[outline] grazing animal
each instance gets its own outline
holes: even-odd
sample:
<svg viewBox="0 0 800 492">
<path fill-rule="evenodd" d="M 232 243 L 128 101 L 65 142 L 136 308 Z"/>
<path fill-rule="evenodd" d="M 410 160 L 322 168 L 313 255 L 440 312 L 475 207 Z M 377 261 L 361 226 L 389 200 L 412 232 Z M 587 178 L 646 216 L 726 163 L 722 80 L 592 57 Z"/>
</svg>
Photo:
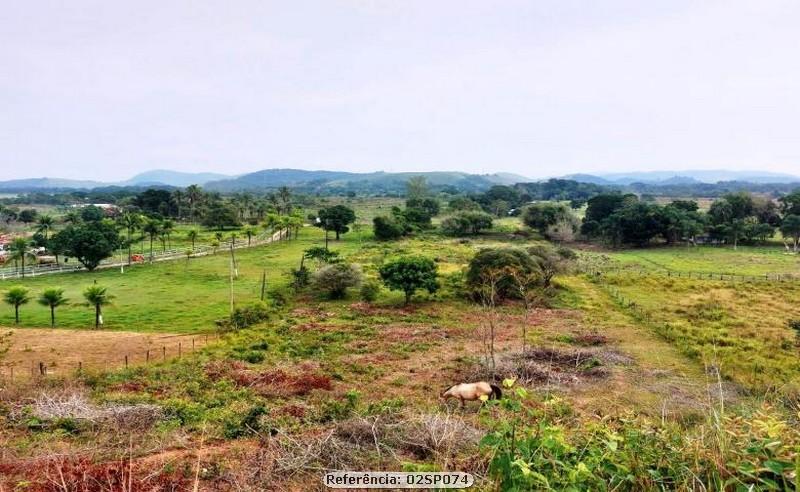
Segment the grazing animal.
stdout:
<svg viewBox="0 0 800 492">
<path fill-rule="evenodd" d="M 444 400 L 451 398 L 456 398 L 460 400 L 462 408 L 465 404 L 465 401 L 473 401 L 481 399 L 482 396 L 486 396 L 489 399 L 499 399 L 503 396 L 501 390 L 498 386 L 482 381 L 474 383 L 462 383 L 451 386 L 440 395 Z"/>
</svg>

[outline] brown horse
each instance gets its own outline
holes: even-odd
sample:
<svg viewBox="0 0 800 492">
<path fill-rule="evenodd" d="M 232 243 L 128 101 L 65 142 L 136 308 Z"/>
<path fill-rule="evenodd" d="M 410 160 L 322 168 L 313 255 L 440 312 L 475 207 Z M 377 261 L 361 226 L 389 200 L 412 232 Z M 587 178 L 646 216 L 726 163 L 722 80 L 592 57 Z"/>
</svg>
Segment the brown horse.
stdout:
<svg viewBox="0 0 800 492">
<path fill-rule="evenodd" d="M 443 392 L 440 397 L 446 400 L 450 398 L 459 398 L 462 408 L 465 404 L 465 401 L 473 401 L 482 399 L 500 399 L 502 396 L 502 391 L 498 386 L 482 381 L 474 383 L 464 383 L 453 385 Z"/>
</svg>

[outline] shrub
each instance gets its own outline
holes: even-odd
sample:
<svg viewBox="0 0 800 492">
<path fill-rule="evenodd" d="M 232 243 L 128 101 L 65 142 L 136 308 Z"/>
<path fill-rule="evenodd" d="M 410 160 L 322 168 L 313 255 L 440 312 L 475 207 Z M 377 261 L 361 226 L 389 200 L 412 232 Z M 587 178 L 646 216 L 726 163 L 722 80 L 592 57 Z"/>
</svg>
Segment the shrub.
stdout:
<svg viewBox="0 0 800 492">
<path fill-rule="evenodd" d="M 443 233 L 454 236 L 460 236 L 470 234 L 478 234 L 481 230 L 490 229 L 492 226 L 492 216 L 483 212 L 469 211 L 471 212 L 462 212 L 443 220 L 441 225 Z"/>
<path fill-rule="evenodd" d="M 290 272 L 291 280 L 290 285 L 295 292 L 297 292 L 303 289 L 309 285 L 311 276 L 309 269 L 304 266 L 301 266 L 297 269 L 291 269 Z"/>
<path fill-rule="evenodd" d="M 373 220 L 375 238 L 379 240 L 390 240 L 399 238 L 406 234 L 407 230 L 405 224 L 396 219 L 385 216 L 376 216 Z"/>
<path fill-rule="evenodd" d="M 257 302 L 249 305 L 235 308 L 233 314 L 228 318 L 217 320 L 216 324 L 221 330 L 240 329 L 268 320 L 271 313 L 271 310 L 267 304 L 263 302 Z"/>
<path fill-rule="evenodd" d="M 330 299 L 340 299 L 345 297 L 347 288 L 356 287 L 361 283 L 362 276 L 360 268 L 356 265 L 344 263 L 338 263 L 323 267 L 314 274 L 313 279 L 313 286 L 315 290 L 325 293 Z"/>
<path fill-rule="evenodd" d="M 374 302 L 377 298 L 380 292 L 380 284 L 373 280 L 368 280 L 362 284 L 360 292 L 360 296 L 363 301 L 368 302 Z"/>
</svg>

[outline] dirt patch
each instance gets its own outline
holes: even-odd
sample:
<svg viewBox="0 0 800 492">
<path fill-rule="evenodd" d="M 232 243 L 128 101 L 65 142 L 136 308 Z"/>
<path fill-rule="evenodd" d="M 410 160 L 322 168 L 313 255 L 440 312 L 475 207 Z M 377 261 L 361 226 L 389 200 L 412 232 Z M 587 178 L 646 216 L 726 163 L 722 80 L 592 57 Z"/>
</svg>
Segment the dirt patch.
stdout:
<svg viewBox="0 0 800 492">
<path fill-rule="evenodd" d="M 13 369 L 14 378 L 25 378 L 40 373 L 39 364 L 42 363 L 48 375 L 70 375 L 80 367 L 85 370 L 98 369 L 109 369 L 125 365 L 126 355 L 129 365 L 145 363 L 148 359 L 153 362 L 175 357 L 180 353 L 185 354 L 197 349 L 213 339 L 213 336 L 199 335 L 182 335 L 166 333 L 154 334 L 114 331 L 28 328 L 0 328 L 1 332 L 12 331 L 11 341 L 12 345 L 0 369 L 0 375 L 10 377 Z"/>
</svg>

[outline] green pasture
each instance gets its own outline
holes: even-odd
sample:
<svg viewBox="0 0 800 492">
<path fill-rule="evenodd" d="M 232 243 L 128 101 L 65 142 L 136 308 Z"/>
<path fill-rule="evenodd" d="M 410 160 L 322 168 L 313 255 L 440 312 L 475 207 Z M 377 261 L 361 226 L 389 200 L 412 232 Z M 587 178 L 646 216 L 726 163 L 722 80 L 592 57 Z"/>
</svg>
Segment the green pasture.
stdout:
<svg viewBox="0 0 800 492">
<path fill-rule="evenodd" d="M 675 246 L 671 247 L 655 247 L 605 252 L 606 256 L 619 265 L 648 270 L 655 269 L 663 269 L 679 272 L 719 273 L 744 276 L 785 273 L 800 273 L 800 255 L 789 253 L 783 247 L 755 246 L 740 246 L 735 250 L 729 246 Z"/>
<path fill-rule="evenodd" d="M 44 288 L 61 286 L 70 300 L 70 304 L 57 308 L 57 327 L 91 328 L 93 320 L 92 309 L 85 305 L 81 294 L 84 288 L 96 282 L 108 288 L 109 293 L 115 296 L 114 303 L 104 309 L 105 329 L 151 332 L 196 332 L 214 329 L 214 320 L 228 315 L 230 303 L 230 251 L 221 248 L 216 255 L 133 266 L 122 274 L 118 268 L 43 276 L 0 284 L 0 290 L 5 290 L 14 285 L 23 285 L 29 288 L 34 299 Z M 266 272 L 268 288 L 288 284 L 288 269 L 298 266 L 303 249 L 322 244 L 323 230 L 307 227 L 302 229 L 299 238 L 236 251 L 239 275 L 233 283 L 235 303 L 247 303 L 259 299 L 262 272 Z M 49 327 L 49 310 L 33 301 L 21 307 L 21 326 Z M 331 241 L 331 249 L 350 252 L 358 249 L 358 238 L 352 234 L 346 234 L 340 242 Z M 9 326 L 13 325 L 13 308 L 3 303 L 0 307 L 0 325 Z"/>
</svg>

